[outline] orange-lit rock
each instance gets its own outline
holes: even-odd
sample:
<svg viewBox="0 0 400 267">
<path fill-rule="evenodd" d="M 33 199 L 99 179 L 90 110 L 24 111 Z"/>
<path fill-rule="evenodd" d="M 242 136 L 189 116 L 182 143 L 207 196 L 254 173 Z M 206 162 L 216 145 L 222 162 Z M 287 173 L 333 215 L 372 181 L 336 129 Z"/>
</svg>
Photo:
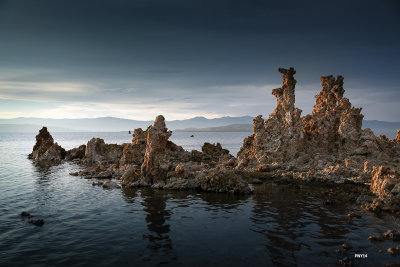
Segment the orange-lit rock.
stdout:
<svg viewBox="0 0 400 267">
<path fill-rule="evenodd" d="M 379 173 L 376 166 L 385 166 L 394 170 L 399 170 L 400 160 L 400 130 L 395 140 L 390 140 L 384 136 L 377 136 L 369 129 L 362 130 L 362 124 L 363 116 L 360 108 L 353 107 L 348 99 L 344 97 L 343 76 L 329 76 L 321 77 L 321 83 L 322 89 L 316 97 L 316 101 L 312 113 L 300 118 L 301 110 L 295 108 L 295 99 L 294 95 L 296 80 L 292 77 L 296 72 L 292 69 L 278 69 L 283 75 L 283 87 L 271 91 L 277 99 L 277 107 L 265 122 L 260 114 L 253 121 L 254 133 L 243 141 L 243 145 L 238 154 L 238 169 L 250 172 L 270 172 L 276 177 L 289 177 L 306 181 L 314 180 L 338 183 L 345 183 L 349 182 L 362 184 L 372 182 L 371 190 L 378 195 L 380 201 L 385 203 L 386 210 L 397 205 L 396 189 L 388 193 L 387 186 L 399 188 L 399 180 L 383 174 L 384 167 L 379 167 Z M 268 166 L 278 166 L 273 169 Z"/>
</svg>

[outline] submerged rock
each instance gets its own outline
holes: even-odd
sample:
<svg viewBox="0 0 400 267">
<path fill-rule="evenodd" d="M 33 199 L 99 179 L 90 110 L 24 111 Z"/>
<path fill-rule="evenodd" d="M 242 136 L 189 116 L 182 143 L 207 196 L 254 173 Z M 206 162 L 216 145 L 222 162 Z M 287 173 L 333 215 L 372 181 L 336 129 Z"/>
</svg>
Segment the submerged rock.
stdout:
<svg viewBox="0 0 400 267">
<path fill-rule="evenodd" d="M 379 242 L 384 240 L 383 236 L 378 235 L 376 236 L 372 236 L 372 235 L 368 237 L 368 241 L 369 240 L 373 242 L 378 242 L 379 240 Z"/>
<path fill-rule="evenodd" d="M 384 238 L 388 240 L 396 241 L 400 241 L 400 230 L 390 230 L 386 231 L 383 235 Z"/>
<path fill-rule="evenodd" d="M 353 260 L 347 257 L 344 258 L 340 260 L 339 259 L 339 264 L 345 266 L 353 266 Z"/>
<path fill-rule="evenodd" d="M 35 220 L 31 219 L 33 220 L 29 220 L 28 222 L 36 226 L 39 226 L 40 227 L 44 225 L 44 221 L 43 219 L 39 219 Z"/>
<path fill-rule="evenodd" d="M 392 256 L 400 255 L 400 246 L 396 246 L 398 247 L 391 247 L 387 249 L 387 252 Z"/>
<path fill-rule="evenodd" d="M 111 189 L 116 188 L 120 188 L 120 186 L 115 182 L 111 181 L 107 181 L 103 183 L 102 186 L 104 188 Z"/>
<path fill-rule="evenodd" d="M 29 213 L 24 211 L 23 212 L 22 211 L 20 215 L 23 217 L 27 217 L 30 218 L 33 216 Z"/>
<path fill-rule="evenodd" d="M 342 246 L 343 249 L 348 250 L 352 248 L 352 246 L 347 243 L 343 243 Z"/>
</svg>

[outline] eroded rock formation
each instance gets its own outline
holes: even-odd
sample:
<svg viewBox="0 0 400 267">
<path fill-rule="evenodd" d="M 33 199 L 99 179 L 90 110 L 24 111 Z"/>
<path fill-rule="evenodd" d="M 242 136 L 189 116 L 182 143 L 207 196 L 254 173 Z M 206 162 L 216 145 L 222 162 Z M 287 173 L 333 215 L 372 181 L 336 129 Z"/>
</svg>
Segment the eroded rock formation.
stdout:
<svg viewBox="0 0 400 267">
<path fill-rule="evenodd" d="M 55 143 L 52 137 L 45 126 L 39 131 L 39 133 L 36 137 L 36 144 L 34 145 L 32 153 L 28 157 L 38 164 L 45 165 L 49 165 L 56 164 L 60 163 L 62 159 L 64 159 L 66 155 L 66 151 L 62 147 Z"/>
<path fill-rule="evenodd" d="M 146 150 L 143 163 L 141 166 L 141 171 L 143 175 L 149 183 L 165 182 L 168 172 L 174 169 L 173 165 L 173 161 L 175 161 L 182 157 L 185 152 L 182 147 L 176 145 L 168 140 L 173 133 L 166 128 L 164 116 L 160 115 L 155 120 L 154 125 L 147 129 L 147 139 Z"/>
<path fill-rule="evenodd" d="M 193 151 L 189 152 L 169 140 L 172 132 L 167 129 L 164 117 L 160 115 L 156 119 L 153 125 L 148 127 L 146 131 L 139 129 L 134 130 L 132 142 L 120 145 L 114 144 L 106 144 L 103 139 L 93 138 L 85 145 L 66 151 L 55 143 L 46 128 L 42 129 L 37 137 L 37 142 L 30 157 L 36 161 L 44 159 L 48 160 L 59 159 L 58 164 L 63 159 L 78 161 L 86 167 L 79 172 L 69 173 L 75 176 L 83 176 L 87 178 L 107 179 L 112 178 L 120 179 L 122 186 L 151 186 L 155 188 L 182 189 L 197 189 L 216 192 L 250 193 L 251 189 L 247 183 L 234 168 L 236 162 L 234 157 L 218 143 L 216 144 L 205 143 L 201 151 Z M 53 157 L 54 151 L 63 151 L 59 157 Z"/>
<path fill-rule="evenodd" d="M 399 170 L 400 140 L 400 131 L 395 140 L 390 140 L 384 136 L 377 136 L 369 129 L 362 130 L 362 119 L 361 108 L 354 108 L 348 99 L 344 97 L 343 76 L 331 76 L 321 77 L 321 83 L 322 89 L 316 97 L 316 103 L 311 114 L 300 118 L 301 110 L 295 108 L 295 99 L 294 94 L 296 81 L 293 76 L 296 72 L 292 69 L 278 69 L 283 75 L 283 87 L 271 91 L 277 99 L 277 106 L 266 121 L 259 115 L 253 120 L 254 134 L 245 139 L 243 145 L 238 154 L 238 168 L 250 172 L 267 172 L 276 177 L 282 177 L 306 181 L 319 181 L 339 183 L 351 183 L 368 184 L 372 181 L 371 189 L 385 205 L 384 210 L 390 210 L 389 206 L 397 206 L 396 190 L 388 192 L 387 186 L 398 188 L 399 179 L 390 178 L 381 170 L 388 168 Z M 382 187 L 383 183 L 385 190 L 376 189 Z M 378 167 L 382 165 L 386 167 Z"/>
<path fill-rule="evenodd" d="M 373 167 L 372 174 L 371 189 L 372 193 L 376 194 L 378 197 L 374 199 L 372 203 L 366 203 L 365 207 L 373 211 L 390 211 L 395 212 L 400 209 L 400 177 L 396 170 L 381 166 L 379 167 Z"/>
<path fill-rule="evenodd" d="M 82 145 L 77 148 L 73 148 L 73 149 L 67 151 L 66 155 L 66 159 L 69 160 L 80 160 L 85 156 L 86 146 L 87 145 Z"/>
<path fill-rule="evenodd" d="M 295 107 L 295 70 L 279 68 L 284 80 L 281 88 L 273 89 L 272 93 L 277 99 L 276 108 L 265 121 L 261 114 L 253 120 L 253 134 L 245 139 L 236 159 L 218 143 L 214 144 L 205 143 L 202 147 L 202 151 L 188 151 L 168 140 L 173 133 L 167 129 L 163 115 L 158 116 L 153 124 L 144 131 L 140 128 L 134 131 L 132 142 L 120 145 L 106 144 L 102 139 L 94 138 L 84 145 L 66 152 L 55 143 L 45 127 L 36 138 L 37 142 L 30 157 L 36 161 L 47 160 L 59 163 L 67 154 L 67 159 L 79 161 L 87 167 L 74 175 L 99 178 L 120 178 L 122 186 L 151 186 L 155 188 L 186 189 L 198 189 L 217 192 L 250 193 L 251 189 L 247 181 L 270 178 L 286 181 L 341 183 L 352 183 L 362 188 L 361 194 L 368 185 L 371 195 L 360 195 L 356 201 L 371 211 L 399 211 L 400 207 L 399 197 L 400 179 L 398 174 L 400 163 L 400 130 L 396 139 L 390 140 L 384 136 L 377 136 L 369 129 L 362 129 L 362 119 L 361 108 L 354 108 L 348 99 L 344 97 L 343 76 L 326 76 L 321 78 L 322 89 L 316 97 L 316 102 L 311 114 L 301 117 L 301 110 Z"/>
<path fill-rule="evenodd" d="M 117 163 L 121 157 L 123 149 L 121 145 L 113 144 L 105 144 L 104 140 L 99 138 L 92 138 L 87 144 L 86 146 L 84 159 L 85 163 L 89 164 L 93 164 L 95 163 L 99 164 L 106 163 Z"/>
<path fill-rule="evenodd" d="M 239 164 L 245 166 L 249 164 L 256 165 L 292 160 L 297 158 L 299 151 L 302 151 L 303 141 L 302 122 L 300 118 L 301 110 L 294 107 L 295 99 L 295 87 L 296 81 L 293 76 L 297 72 L 292 68 L 288 69 L 279 68 L 279 72 L 283 74 L 283 84 L 281 88 L 274 89 L 272 93 L 277 99 L 277 105 L 272 114 L 270 114 L 268 120 L 264 121 L 261 115 L 257 116 L 253 121 L 254 134 L 245 139 L 243 145 L 238 154 Z"/>
<path fill-rule="evenodd" d="M 202 152 L 197 151 L 187 152 L 181 147 L 168 140 L 172 133 L 166 128 L 165 121 L 163 116 L 158 116 L 155 121 L 153 126 L 151 126 L 144 132 L 140 130 L 135 130 L 133 141 L 134 143 L 141 139 L 141 146 L 136 146 L 137 151 L 132 153 L 138 155 L 135 160 L 142 160 L 140 167 L 136 164 L 119 165 L 125 170 L 122 175 L 120 183 L 124 186 L 151 186 L 155 188 L 182 189 L 201 189 L 207 191 L 241 193 L 248 193 L 252 191 L 245 180 L 234 172 L 233 168 L 235 164 L 234 157 L 218 143 L 214 144 L 205 143 L 202 148 Z M 147 133 L 146 142 L 144 147 L 144 133 Z"/>
</svg>

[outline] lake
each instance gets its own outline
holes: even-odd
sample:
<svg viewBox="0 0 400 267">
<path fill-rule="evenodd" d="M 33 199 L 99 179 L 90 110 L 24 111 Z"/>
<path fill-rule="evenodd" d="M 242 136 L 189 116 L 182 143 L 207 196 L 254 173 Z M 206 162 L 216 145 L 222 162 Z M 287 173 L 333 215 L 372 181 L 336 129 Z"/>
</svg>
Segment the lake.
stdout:
<svg viewBox="0 0 400 267">
<path fill-rule="evenodd" d="M 346 192 L 334 192 L 326 187 L 282 185 L 267 183 L 255 186 L 255 195 L 238 195 L 185 191 L 154 190 L 149 188 L 119 189 L 108 190 L 91 185 L 93 181 L 67 174 L 79 170 L 81 166 L 70 162 L 44 169 L 35 166 L 27 158 L 35 142 L 35 133 L 0 133 L 0 266 L 76 266 L 99 265 L 138 266 L 170 265 L 177 266 L 289 266 L 298 265 L 325 266 L 338 265 L 338 260 L 348 256 L 358 265 L 377 266 L 387 263 L 400 263 L 400 257 L 390 257 L 385 249 L 397 245 L 391 241 L 373 243 L 368 240 L 369 235 L 381 234 L 388 229 L 399 229 L 399 215 L 375 216 L 369 213 L 363 213 L 362 217 L 349 221 L 347 214 L 352 211 L 359 211 L 357 207 L 346 199 Z M 201 148 L 203 142 L 219 142 L 235 156 L 248 133 L 181 133 L 172 134 L 171 140 L 188 150 Z M 86 143 L 92 137 L 102 137 L 108 143 L 119 143 L 130 142 L 132 138 L 128 133 L 52 133 L 54 140 L 67 149 Z M 28 223 L 26 218 L 20 216 L 21 211 L 26 211 L 37 217 L 45 220 L 43 228 Z M 345 255 L 334 252 L 345 242 L 352 246 Z M 357 253 L 367 254 L 367 258 L 357 259 L 353 256 Z M 326 205 L 327 198 L 334 201 Z"/>
</svg>

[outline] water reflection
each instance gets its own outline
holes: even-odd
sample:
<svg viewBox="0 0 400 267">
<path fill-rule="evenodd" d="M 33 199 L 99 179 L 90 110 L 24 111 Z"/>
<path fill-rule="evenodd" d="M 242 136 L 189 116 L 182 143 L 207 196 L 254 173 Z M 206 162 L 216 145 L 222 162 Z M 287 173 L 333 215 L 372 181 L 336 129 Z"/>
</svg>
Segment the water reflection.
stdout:
<svg viewBox="0 0 400 267">
<path fill-rule="evenodd" d="M 158 263 L 167 263 L 171 260 L 177 260 L 172 246 L 172 241 L 169 235 L 170 229 L 169 220 L 172 212 L 165 207 L 167 207 L 166 203 L 168 199 L 167 193 L 163 191 L 155 190 L 148 188 L 143 188 L 141 192 L 143 210 L 146 212 L 145 219 L 149 233 L 143 234 L 143 239 L 149 242 L 147 246 L 150 250 L 150 255 L 148 255 L 143 259 L 147 261 L 152 260 L 154 256 L 158 256 Z"/>
<path fill-rule="evenodd" d="M 10 141 L 0 141 L 0 202 L 2 206 L 0 214 L 0 259 L 0 266 L 18 266 L 81 265 L 152 266 L 162 263 L 185 266 L 214 265 L 234 266 L 303 265 L 333 266 L 345 255 L 333 253 L 346 241 L 354 247 L 346 256 L 354 257 L 354 253 L 368 253 L 368 259 L 355 260 L 356 265 L 378 266 L 386 262 L 398 262 L 398 257 L 391 257 L 386 252 L 387 248 L 396 245 L 391 241 L 371 243 L 367 236 L 381 234 L 387 230 L 399 228 L 399 215 L 377 217 L 367 214 L 353 220 L 353 224 L 349 224 L 346 216 L 348 209 L 354 209 L 340 194 L 334 197 L 327 196 L 320 187 L 300 189 L 290 186 L 260 186 L 262 193 L 251 196 L 240 196 L 192 191 L 165 191 L 142 188 L 106 190 L 91 185 L 93 181 L 68 175 L 82 167 L 67 162 L 51 168 L 42 168 L 35 166 L 26 158 L 34 143 L 34 135 L 21 138 L 10 135 Z M 33 226 L 18 214 L 25 210 L 46 221 L 43 227 Z M 82 142 L 71 137 L 71 146 L 78 147 Z M 323 202 L 330 198 L 336 202 L 328 206 Z M 117 138 L 108 143 L 119 142 Z"/>
<path fill-rule="evenodd" d="M 32 163 L 34 166 L 35 178 L 36 176 L 35 183 L 35 189 L 34 193 L 36 201 L 39 206 L 44 206 L 48 200 L 52 199 L 52 184 L 54 184 L 53 180 L 57 178 L 55 175 L 57 167 L 55 166 L 43 166 L 35 165 Z"/>
<path fill-rule="evenodd" d="M 137 200 L 138 199 L 138 195 L 139 189 L 137 188 L 121 187 L 122 195 L 125 201 L 130 204 L 134 204 Z"/>
<path fill-rule="evenodd" d="M 210 210 L 218 210 L 223 209 L 224 211 L 235 210 L 239 208 L 239 207 L 244 201 L 248 200 L 250 196 L 248 195 L 227 194 L 225 193 L 223 194 L 219 193 L 202 192 L 200 195 L 201 199 L 207 203 L 205 210 L 209 211 Z"/>
<path fill-rule="evenodd" d="M 273 264 L 280 265 L 296 265 L 300 262 L 309 261 L 317 257 L 320 264 L 321 256 L 331 257 L 335 247 L 345 240 L 349 230 L 343 225 L 346 221 L 346 210 L 345 203 L 341 203 L 328 207 L 324 206 L 324 194 L 320 192 L 312 192 L 316 190 L 310 187 L 303 190 L 300 187 L 291 185 L 285 186 L 268 183 L 257 188 L 258 193 L 253 196 L 254 203 L 252 221 L 253 221 L 252 230 L 264 236 L 265 238 L 264 244 L 267 253 L 271 256 Z M 327 263 L 332 263 L 331 258 Z M 307 259 L 308 255 L 313 258 Z M 332 249 L 325 249 L 330 246 Z"/>
</svg>

